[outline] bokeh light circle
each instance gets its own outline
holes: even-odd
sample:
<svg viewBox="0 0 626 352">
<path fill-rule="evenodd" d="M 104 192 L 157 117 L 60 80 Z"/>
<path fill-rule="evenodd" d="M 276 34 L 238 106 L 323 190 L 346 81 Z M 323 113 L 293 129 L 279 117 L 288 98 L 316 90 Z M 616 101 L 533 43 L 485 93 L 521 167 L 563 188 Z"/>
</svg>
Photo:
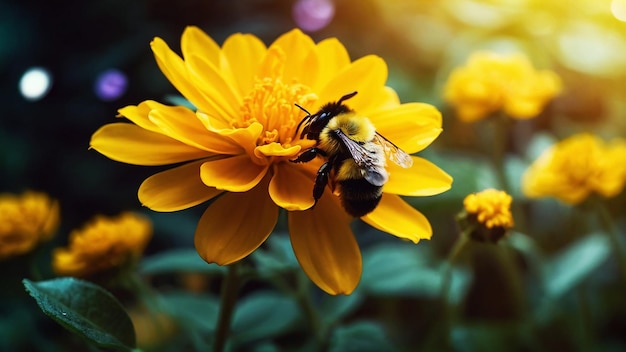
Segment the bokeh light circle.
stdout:
<svg viewBox="0 0 626 352">
<path fill-rule="evenodd" d="M 332 0 L 299 0 L 294 4 L 293 11 L 293 17 L 298 27 L 306 31 L 311 32 L 317 31 L 327 26 L 333 18 L 335 10 L 335 6 Z"/>
<path fill-rule="evenodd" d="M 52 76 L 45 68 L 39 67 L 32 67 L 25 71 L 19 82 L 19 90 L 24 98 L 30 101 L 34 101 L 42 99 L 49 91 L 52 85 Z"/>
<path fill-rule="evenodd" d="M 128 83 L 126 75 L 122 72 L 116 69 L 110 69 L 103 72 L 97 77 L 94 88 L 95 93 L 102 101 L 112 101 L 121 97 L 126 91 Z"/>
</svg>

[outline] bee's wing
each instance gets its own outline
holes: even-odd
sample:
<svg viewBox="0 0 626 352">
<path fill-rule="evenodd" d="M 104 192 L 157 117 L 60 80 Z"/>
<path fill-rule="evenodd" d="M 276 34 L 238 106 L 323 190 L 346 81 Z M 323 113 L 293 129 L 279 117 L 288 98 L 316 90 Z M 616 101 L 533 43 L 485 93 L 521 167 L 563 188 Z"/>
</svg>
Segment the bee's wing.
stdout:
<svg viewBox="0 0 626 352">
<path fill-rule="evenodd" d="M 359 167 L 364 178 L 371 184 L 375 186 L 382 186 L 388 181 L 388 175 L 384 167 L 385 163 L 383 151 L 378 149 L 379 147 L 375 144 L 371 143 L 361 144 L 351 139 L 340 130 L 336 130 L 335 132 L 352 157 L 357 166 Z"/>
<path fill-rule="evenodd" d="M 394 144 L 383 136 L 377 132 L 374 138 L 374 142 L 382 147 L 385 155 L 388 158 L 398 165 L 405 168 L 409 168 L 413 165 L 413 161 L 409 154 L 408 154 Z"/>
</svg>

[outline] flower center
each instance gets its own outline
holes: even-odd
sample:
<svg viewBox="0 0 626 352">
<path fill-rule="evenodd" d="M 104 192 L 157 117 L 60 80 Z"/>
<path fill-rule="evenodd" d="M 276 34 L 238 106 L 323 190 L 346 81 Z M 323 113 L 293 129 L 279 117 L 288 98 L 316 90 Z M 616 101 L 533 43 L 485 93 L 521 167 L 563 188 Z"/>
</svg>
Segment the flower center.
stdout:
<svg viewBox="0 0 626 352">
<path fill-rule="evenodd" d="M 250 93 L 243 99 L 241 120 L 234 122 L 234 128 L 244 128 L 255 122 L 261 123 L 264 127 L 264 131 L 257 141 L 257 145 L 263 145 L 275 142 L 285 145 L 290 145 L 296 134 L 295 128 L 306 114 L 294 104 L 305 106 L 317 100 L 317 96 L 311 92 L 309 87 L 298 83 L 288 84 L 277 78 L 269 78 L 258 79 Z"/>
</svg>

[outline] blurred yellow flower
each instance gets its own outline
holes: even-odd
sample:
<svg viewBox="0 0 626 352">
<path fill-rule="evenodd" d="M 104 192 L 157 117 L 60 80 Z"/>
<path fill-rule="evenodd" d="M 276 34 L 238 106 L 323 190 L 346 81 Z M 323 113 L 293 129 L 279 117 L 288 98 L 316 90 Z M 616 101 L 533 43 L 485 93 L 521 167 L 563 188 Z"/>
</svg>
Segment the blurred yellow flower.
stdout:
<svg viewBox="0 0 626 352">
<path fill-rule="evenodd" d="M 63 276 L 86 277 L 109 270 L 122 268 L 133 263 L 140 258 L 152 235 L 152 225 L 148 218 L 131 212 L 125 212 L 116 217 L 97 216 L 83 228 L 75 230 L 70 234 L 68 247 L 55 249 L 53 253 L 52 264 L 54 272 Z"/>
<path fill-rule="evenodd" d="M 573 205 L 583 202 L 590 194 L 595 193 L 607 198 L 613 197 L 622 191 L 626 180 L 626 142 L 622 139 L 617 139 L 609 143 L 590 133 L 581 133 L 570 137 L 554 145 L 542 153 L 540 157 L 531 164 L 524 174 L 522 180 L 522 189 L 527 196 L 533 198 L 552 196 L 568 204 Z"/>
<path fill-rule="evenodd" d="M 474 214 L 479 222 L 489 228 L 499 227 L 508 228 L 513 228 L 514 222 L 510 208 L 512 201 L 512 197 L 505 192 L 494 189 L 487 189 L 480 192 L 468 195 L 464 200 L 464 206 L 466 211 L 470 214 Z"/>
<path fill-rule="evenodd" d="M 43 241 L 49 240 L 53 236 L 59 225 L 60 219 L 60 214 L 59 205 L 57 201 L 50 198 L 45 194 L 31 191 L 27 191 L 20 196 L 9 194 L 0 194 L 0 260 L 29 252 L 37 245 Z"/>
<path fill-rule="evenodd" d="M 480 192 L 469 194 L 463 201 L 465 210 L 461 217 L 462 222 L 461 227 L 468 232 L 472 238 L 482 241 L 496 242 L 502 238 L 506 233 L 510 229 L 514 226 L 514 222 L 511 210 L 512 197 L 504 191 L 493 189 L 487 189 Z"/>
<path fill-rule="evenodd" d="M 521 54 L 502 55 L 490 52 L 478 52 L 471 55 L 465 66 L 457 68 L 450 75 L 444 89 L 444 99 L 456 108 L 459 119 L 466 122 L 473 122 L 484 118 L 497 111 L 502 111 L 510 117 L 520 119 L 527 119 L 537 116 L 548 102 L 560 92 L 561 88 L 560 78 L 553 72 L 545 70 L 541 71 L 536 70 L 525 56 Z"/>
<path fill-rule="evenodd" d="M 314 141 L 297 138 L 296 127 L 305 115 L 296 103 L 312 112 L 350 92 L 359 91 L 349 102 L 350 108 L 369 118 L 380 133 L 409 153 L 416 153 L 428 146 L 441 132 L 441 113 L 431 105 L 420 103 L 400 104 L 397 94 L 386 85 L 387 66 L 381 58 L 370 55 L 352 62 L 343 45 L 335 38 L 317 43 L 297 29 L 281 36 L 268 47 L 253 35 L 235 34 L 226 39 L 221 47 L 197 27 L 188 27 L 181 36 L 182 57 L 173 52 L 161 38 L 155 38 L 151 44 L 157 63 L 170 82 L 196 107 L 195 111 L 183 106 L 166 106 L 151 100 L 120 109 L 120 115 L 135 123 L 116 123 L 104 126 L 92 135 L 91 147 L 112 159 L 130 164 L 147 165 L 181 164 L 147 178 L 139 188 L 139 199 L 146 206 L 157 211 L 174 211 L 191 207 L 217 197 L 200 219 L 195 236 L 196 249 L 204 260 L 222 265 L 230 264 L 247 256 L 262 244 L 272 231 L 278 219 L 279 207 L 287 210 L 292 246 L 302 268 L 319 287 L 331 294 L 350 293 L 359 281 L 362 267 L 360 251 L 349 225 L 351 219 L 328 188 L 315 208 L 312 193 L 315 175 L 323 160 L 300 164 L 290 162 L 303 150 L 314 145 Z M 413 157 L 413 166 L 409 169 L 388 165 L 390 176 L 379 207 L 361 219 L 379 229 L 414 242 L 431 237 L 432 232 L 428 220 L 399 196 L 426 196 L 440 193 L 450 188 L 453 179 L 435 165 L 420 157 Z"/>
</svg>

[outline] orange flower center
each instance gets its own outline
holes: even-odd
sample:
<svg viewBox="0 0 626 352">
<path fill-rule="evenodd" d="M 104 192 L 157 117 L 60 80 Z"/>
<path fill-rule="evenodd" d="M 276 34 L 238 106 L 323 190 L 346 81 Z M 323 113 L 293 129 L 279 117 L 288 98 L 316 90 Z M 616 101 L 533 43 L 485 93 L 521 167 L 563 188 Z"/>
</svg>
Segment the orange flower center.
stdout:
<svg viewBox="0 0 626 352">
<path fill-rule="evenodd" d="M 298 124 L 307 114 L 295 105 L 296 103 L 302 106 L 306 106 L 317 100 L 317 96 L 306 86 L 298 83 L 288 84 L 283 82 L 278 78 L 268 78 L 258 79 L 250 93 L 243 99 L 241 119 L 233 122 L 234 128 L 244 128 L 255 122 L 261 123 L 264 127 L 264 131 L 257 141 L 257 145 L 263 145 L 275 142 L 280 143 L 285 146 L 289 146 L 296 135 L 295 129 Z"/>
</svg>

